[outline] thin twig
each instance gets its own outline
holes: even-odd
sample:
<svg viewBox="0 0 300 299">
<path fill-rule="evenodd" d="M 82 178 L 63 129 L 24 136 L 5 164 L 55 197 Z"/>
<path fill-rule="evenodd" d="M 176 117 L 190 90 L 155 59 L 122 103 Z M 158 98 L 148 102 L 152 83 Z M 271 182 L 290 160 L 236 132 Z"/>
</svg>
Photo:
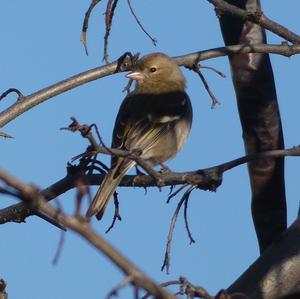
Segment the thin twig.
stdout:
<svg viewBox="0 0 300 299">
<path fill-rule="evenodd" d="M 131 0 L 127 0 L 128 5 L 130 9 L 131 13 L 133 16 L 135 20 L 140 28 L 149 38 L 152 42 L 154 46 L 157 46 L 157 39 L 151 36 L 144 27 L 139 19 L 135 13 L 131 4 Z"/>
<path fill-rule="evenodd" d="M 117 149 L 113 149 L 106 146 L 103 141 L 98 130 L 97 126 L 93 125 L 90 126 L 86 125 L 80 125 L 75 117 L 71 117 L 72 123 L 66 128 L 61 128 L 73 132 L 79 131 L 83 137 L 88 139 L 93 145 L 94 150 L 90 152 L 86 152 L 75 157 L 77 159 L 86 155 L 91 155 L 99 153 L 103 153 L 120 156 L 126 157 L 135 161 L 139 165 L 151 176 L 155 179 L 159 188 L 163 186 L 163 182 L 161 179 L 161 174 L 155 171 L 149 162 L 140 157 L 141 152 L 137 150 L 129 151 L 125 151 Z M 94 140 L 94 138 L 91 132 L 91 127 L 94 126 L 99 139 L 101 145 L 98 145 Z M 117 151 L 118 155 L 115 151 Z M 104 148 L 104 153 L 103 151 Z"/>
<path fill-rule="evenodd" d="M 201 65 L 200 68 L 202 69 L 206 69 L 210 70 L 214 72 L 223 78 L 226 78 L 226 75 L 220 71 L 215 68 L 207 66 L 205 66 Z"/>
<path fill-rule="evenodd" d="M 87 33 L 89 22 L 89 20 L 91 13 L 95 7 L 101 0 L 92 0 L 92 1 L 88 9 L 85 14 L 85 16 L 82 27 L 81 37 L 81 41 L 83 44 L 86 54 L 87 55 L 88 55 L 87 40 Z"/>
<path fill-rule="evenodd" d="M 57 265 L 59 258 L 61 255 L 61 254 L 65 240 L 65 231 L 61 231 L 60 237 L 57 247 L 56 252 L 52 261 L 53 266 L 54 265 Z"/>
<path fill-rule="evenodd" d="M 108 299 L 113 298 L 111 297 L 116 296 L 118 295 L 118 291 L 123 288 L 129 284 L 133 281 L 133 277 L 129 276 L 127 277 L 121 282 L 110 291 L 105 298 Z"/>
<path fill-rule="evenodd" d="M 189 226 L 187 213 L 189 197 L 188 196 L 184 203 L 184 218 L 185 226 L 190 242 L 190 244 L 195 243 L 195 241 L 193 237 L 192 238 L 192 234 Z M 197 187 L 193 186 L 195 187 L 194 189 Z"/>
<path fill-rule="evenodd" d="M 186 187 L 188 186 L 188 184 L 184 184 L 181 186 L 176 190 L 169 195 L 166 202 L 168 204 L 173 197 L 174 197 L 179 193 Z M 173 186 L 172 186 L 170 187 L 175 187 Z"/>
<path fill-rule="evenodd" d="M 274 150 L 247 155 L 237 159 L 232 160 L 228 162 L 223 163 L 216 166 L 219 170 L 219 171 L 224 172 L 229 170 L 242 164 L 255 160 L 259 159 L 272 157 L 273 158 L 285 156 L 300 156 L 300 145 L 287 149 L 275 150 Z"/>
<path fill-rule="evenodd" d="M 163 271 L 165 267 L 166 269 L 166 273 L 169 274 L 170 263 L 171 249 L 171 244 L 173 237 L 175 226 L 180 209 L 183 203 L 188 199 L 190 194 L 195 188 L 195 186 L 190 186 L 190 187 L 184 194 L 179 202 L 177 206 L 172 217 L 168 235 L 166 248 L 165 253 L 164 261 L 162 267 L 161 266 L 161 271 Z"/>
<path fill-rule="evenodd" d="M 17 94 L 18 95 L 18 99 L 16 100 L 19 100 L 17 101 L 22 100 L 23 96 L 24 97 L 21 91 L 15 88 L 10 88 L 4 92 L 0 95 L 0 101 L 5 98 L 9 94 L 13 92 Z"/>
<path fill-rule="evenodd" d="M 118 2 L 118 0 L 108 0 L 105 15 L 105 24 L 106 28 L 104 38 L 104 45 L 103 62 L 104 60 L 107 64 L 108 62 L 108 56 L 109 58 L 108 51 L 108 40 L 110 33 L 113 19 L 115 10 L 117 6 Z"/>
<path fill-rule="evenodd" d="M 209 86 L 204 76 L 200 70 L 200 68 L 199 64 L 196 64 L 193 69 L 193 71 L 197 73 L 199 76 L 201 80 L 212 101 L 211 109 L 212 107 L 212 109 L 219 105 L 220 103 L 214 95 Z"/>
<path fill-rule="evenodd" d="M 134 299 L 139 299 L 140 297 L 139 298 L 139 293 L 140 289 L 138 287 L 134 286 L 133 289 L 133 294 L 134 298 L 133 296 Z"/>
</svg>

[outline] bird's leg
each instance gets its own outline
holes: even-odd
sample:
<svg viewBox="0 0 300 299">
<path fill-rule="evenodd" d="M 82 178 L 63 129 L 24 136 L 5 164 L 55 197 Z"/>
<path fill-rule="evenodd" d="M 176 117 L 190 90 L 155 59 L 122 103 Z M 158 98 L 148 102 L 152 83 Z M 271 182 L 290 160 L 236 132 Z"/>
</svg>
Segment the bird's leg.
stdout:
<svg viewBox="0 0 300 299">
<path fill-rule="evenodd" d="M 162 163 L 160 163 L 161 169 L 160 168 L 159 173 L 164 174 L 172 172 L 171 171 L 169 167 Z"/>
</svg>

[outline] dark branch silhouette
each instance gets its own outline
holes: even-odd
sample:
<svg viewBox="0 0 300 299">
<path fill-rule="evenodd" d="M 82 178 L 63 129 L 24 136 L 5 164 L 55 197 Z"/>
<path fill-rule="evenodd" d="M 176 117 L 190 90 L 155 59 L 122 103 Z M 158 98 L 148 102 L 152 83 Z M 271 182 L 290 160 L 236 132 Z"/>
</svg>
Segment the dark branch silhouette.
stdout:
<svg viewBox="0 0 300 299">
<path fill-rule="evenodd" d="M 86 54 L 87 55 L 88 55 L 87 40 L 87 32 L 89 24 L 89 19 L 91 14 L 93 10 L 96 6 L 101 0 L 92 0 L 92 1 L 88 9 L 85 14 L 85 16 L 82 27 L 81 37 L 81 41 L 83 44 Z"/>
<path fill-rule="evenodd" d="M 251 2 L 243 0 L 242 1 L 220 0 L 207 0 L 211 3 L 216 7 L 216 13 L 220 16 L 227 14 L 234 17 L 238 17 L 241 20 L 245 21 L 249 21 L 259 25 L 263 28 L 268 30 L 290 42 L 297 44 L 300 44 L 300 36 L 283 26 L 273 21 L 265 16 L 262 11 L 258 0 L 256 1 L 257 5 L 245 5 Z"/>
<path fill-rule="evenodd" d="M 276 150 L 267 152 L 263 152 L 246 156 L 209 168 L 179 173 L 172 171 L 160 174 L 161 183 L 165 186 L 184 185 L 186 184 L 195 186 L 199 189 L 206 190 L 215 191 L 222 181 L 222 177 L 224 172 L 247 162 L 268 157 L 296 156 L 300 156 L 300 147 L 295 147 L 284 150 Z M 91 185 L 100 185 L 104 175 L 102 174 L 87 174 L 87 176 L 81 168 L 71 167 L 71 169 L 65 177 L 47 188 L 41 191 L 41 195 L 48 201 L 52 200 L 71 189 L 76 187 L 77 180 L 81 180 L 82 184 Z M 21 203 L 0 210 L 0 224 L 2 224 L 13 221 L 14 222 L 24 222 L 25 218 L 31 215 L 35 215 L 35 210 L 29 208 Z M 119 186 L 126 187 L 157 187 L 157 179 L 149 175 L 126 175 Z M 106 148 L 99 146 L 98 150 L 107 155 L 115 154 L 130 155 L 130 152 L 110 148 L 109 150 Z"/>
<path fill-rule="evenodd" d="M 284 148 L 282 128 L 272 68 L 268 54 L 254 54 L 242 54 L 229 56 L 229 59 L 232 71 L 232 79 L 234 84 L 246 151 L 249 154 L 257 153 L 262 151 L 279 149 Z M 261 252 L 267 248 L 286 228 L 286 206 L 284 176 L 284 161 L 282 157 L 281 159 L 264 159 L 253 161 L 248 164 L 252 195 L 252 215 Z M 220 18 L 220 23 L 225 44 L 240 43 L 254 44 L 266 42 L 265 32 L 260 26 L 245 19 L 242 20 L 230 14 L 222 14 Z M 244 0 L 239 2 L 239 7 L 242 7 L 244 12 L 249 6 L 257 11 L 261 10 L 258 0 Z M 226 1 L 229 3 L 236 3 L 236 1 Z"/>
</svg>

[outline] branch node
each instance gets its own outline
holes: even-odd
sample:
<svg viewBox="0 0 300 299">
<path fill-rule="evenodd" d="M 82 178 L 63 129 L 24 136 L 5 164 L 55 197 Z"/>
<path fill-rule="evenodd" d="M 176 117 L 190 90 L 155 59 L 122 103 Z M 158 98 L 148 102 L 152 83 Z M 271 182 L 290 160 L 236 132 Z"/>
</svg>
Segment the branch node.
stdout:
<svg viewBox="0 0 300 299">
<path fill-rule="evenodd" d="M 212 108 L 213 110 L 216 106 L 220 105 L 220 103 L 214 95 L 209 86 L 204 76 L 200 70 L 201 67 L 200 64 L 194 64 L 192 70 L 198 74 L 200 79 L 209 95 L 212 101 L 211 109 Z"/>
<path fill-rule="evenodd" d="M 19 101 L 23 99 L 24 97 L 21 91 L 15 88 L 10 88 L 4 92 L 0 95 L 0 101 L 10 94 L 10 93 L 14 93 L 13 92 L 17 94 L 18 96 L 17 101 Z"/>
</svg>

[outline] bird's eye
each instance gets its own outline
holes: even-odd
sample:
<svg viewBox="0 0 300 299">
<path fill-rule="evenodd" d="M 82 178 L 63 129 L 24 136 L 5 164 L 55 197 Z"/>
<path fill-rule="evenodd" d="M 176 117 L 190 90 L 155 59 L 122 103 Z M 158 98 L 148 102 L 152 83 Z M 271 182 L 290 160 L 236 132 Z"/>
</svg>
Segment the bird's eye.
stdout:
<svg viewBox="0 0 300 299">
<path fill-rule="evenodd" d="M 156 68 L 156 67 L 151 67 L 150 70 L 150 72 L 154 73 L 154 71 L 155 73 L 157 69 Z"/>
</svg>

